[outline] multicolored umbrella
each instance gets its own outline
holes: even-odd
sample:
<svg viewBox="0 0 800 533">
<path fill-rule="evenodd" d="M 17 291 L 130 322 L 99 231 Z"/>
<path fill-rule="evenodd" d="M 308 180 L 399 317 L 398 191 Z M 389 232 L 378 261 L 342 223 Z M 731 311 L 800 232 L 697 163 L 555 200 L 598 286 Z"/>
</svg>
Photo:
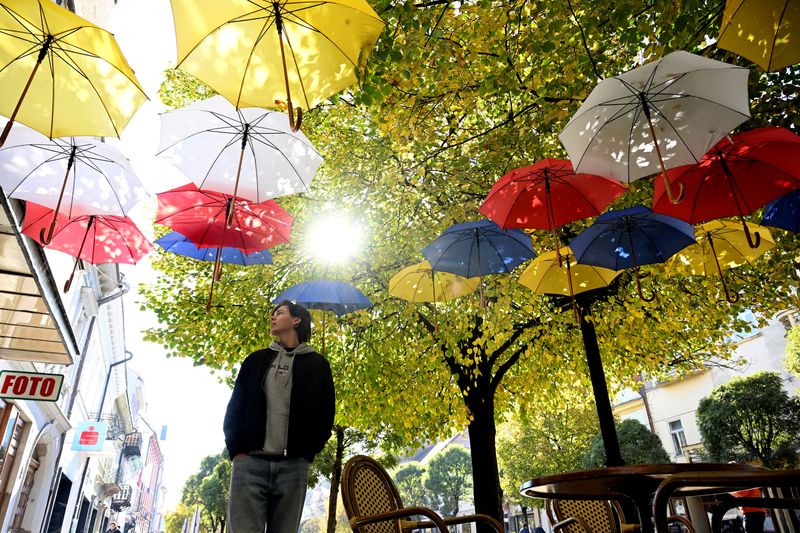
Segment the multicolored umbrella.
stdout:
<svg viewBox="0 0 800 533">
<path fill-rule="evenodd" d="M 83 215 L 72 218 L 58 220 L 51 241 L 47 244 L 47 248 L 64 252 L 76 258 L 72 271 L 64 287 L 64 292 L 68 292 L 80 261 L 86 261 L 92 264 L 111 263 L 122 263 L 135 264 L 145 255 L 153 250 L 153 246 L 141 232 L 132 220 L 127 217 L 108 215 Z M 53 217 L 53 211 L 46 207 L 27 201 L 22 232 L 43 245 L 39 239 L 43 231 L 49 224 Z"/>
<path fill-rule="evenodd" d="M 146 97 L 112 34 L 48 0 L 1 0 L 0 5 L 0 114 L 8 116 L 9 120 L 0 136 L 0 147 L 5 142 L 13 124 L 17 120 L 51 138 L 74 135 L 85 136 L 118 136 Z"/>
<path fill-rule="evenodd" d="M 647 207 L 639 205 L 626 209 L 604 213 L 590 226 L 578 235 L 569 245 L 579 263 L 592 265 L 614 270 L 633 269 L 639 295 L 644 301 L 652 301 L 656 295 L 646 298 L 642 292 L 639 274 L 639 268 L 644 265 L 664 262 L 680 250 L 696 242 L 692 225 L 678 219 L 653 212 Z"/>
<path fill-rule="evenodd" d="M 761 224 L 765 226 L 775 227 L 796 233 L 800 231 L 800 189 L 785 195 L 770 203 L 765 209 Z"/>
<path fill-rule="evenodd" d="M 777 71 L 800 62 L 800 41 L 797 36 L 800 26 L 800 4 L 794 0 L 728 0 L 723 13 L 723 18 L 717 42 L 719 48 L 731 51 L 752 61 L 768 72 Z"/>
<path fill-rule="evenodd" d="M 557 256 L 561 244 L 556 233 L 556 228 L 577 220 L 600 215 L 612 201 L 625 192 L 625 187 L 615 180 L 591 174 L 574 174 L 571 161 L 547 158 L 529 166 L 516 169 L 507 173 L 495 183 L 480 208 L 480 213 L 494 221 L 503 229 L 520 228 L 548 230 L 552 232 Z"/>
<path fill-rule="evenodd" d="M 751 235 L 744 218 L 769 202 L 800 187 L 800 137 L 784 128 L 762 128 L 741 133 L 722 140 L 695 164 L 672 169 L 667 174 L 670 183 L 683 185 L 688 194 L 688 200 L 676 206 L 668 201 L 664 193 L 664 187 L 659 181 L 655 184 L 653 210 L 694 224 L 723 217 L 734 216 L 739 218 L 751 247 L 758 248 L 759 234 Z"/>
<path fill-rule="evenodd" d="M 71 218 L 83 215 L 110 215 L 125 216 L 141 200 L 147 195 L 144 187 L 125 156 L 114 147 L 95 138 L 75 137 L 51 140 L 33 129 L 20 125 L 13 129 L 6 143 L 0 150 L 0 185 L 9 196 L 37 203 L 53 209 L 53 219 L 48 228 L 43 228 L 39 241 L 46 245 L 51 240 L 59 213 Z"/>
<path fill-rule="evenodd" d="M 725 280 L 723 269 L 733 268 L 741 265 L 750 263 L 755 259 L 774 247 L 775 243 L 768 230 L 762 228 L 763 236 L 755 249 L 751 247 L 745 231 L 735 223 L 719 220 L 715 220 L 695 227 L 696 243 L 685 248 L 674 255 L 669 264 L 670 270 L 692 275 L 719 275 L 726 300 L 731 303 L 736 303 L 739 299 L 739 294 L 730 294 Z"/>
<path fill-rule="evenodd" d="M 202 190 L 223 193 L 260 203 L 279 196 L 300 192 L 307 192 L 322 159 L 305 135 L 291 131 L 287 115 L 256 108 L 235 109 L 223 96 L 216 96 L 160 115 L 162 124 L 159 154 L 178 168 Z"/>
<path fill-rule="evenodd" d="M 356 83 L 355 70 L 363 67 L 385 24 L 365 0 L 322 1 L 290 0 L 275 2 L 264 0 L 231 0 L 221 3 L 216 0 L 171 0 L 175 24 L 179 68 L 194 75 L 212 87 L 237 107 L 271 107 L 286 103 L 293 131 L 299 129 L 302 118 L 299 108 L 296 120 L 293 107 L 309 109 L 321 101 Z"/>
<path fill-rule="evenodd" d="M 678 50 L 662 58 L 599 83 L 559 135 L 577 172 L 607 176 L 626 183 L 661 172 L 666 183 L 666 169 L 697 162 L 710 148 L 734 128 L 750 117 L 747 87 L 749 70 Z M 676 203 L 682 199 L 682 190 L 675 194 L 667 187 L 670 200 Z"/>
</svg>

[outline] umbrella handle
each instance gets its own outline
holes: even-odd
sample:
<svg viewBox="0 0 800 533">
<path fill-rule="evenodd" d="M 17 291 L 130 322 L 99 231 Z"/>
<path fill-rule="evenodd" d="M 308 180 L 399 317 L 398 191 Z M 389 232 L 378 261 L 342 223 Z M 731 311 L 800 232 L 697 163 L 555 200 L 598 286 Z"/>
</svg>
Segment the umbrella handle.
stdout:
<svg viewBox="0 0 800 533">
<path fill-rule="evenodd" d="M 47 246 L 51 243 L 54 231 L 56 220 L 55 214 L 54 217 L 47 231 L 43 227 L 40 231 L 40 241 L 42 245 Z"/>
<path fill-rule="evenodd" d="M 707 232 L 707 236 L 712 252 L 721 282 L 726 301 L 732 304 L 738 302 L 740 298 L 738 293 L 735 293 L 733 297 L 728 290 L 724 275 L 718 258 L 714 244 L 713 238 L 710 232 Z"/>
<path fill-rule="evenodd" d="M 214 285 L 215 285 L 216 277 L 213 273 L 212 275 L 212 280 L 211 287 L 209 293 L 209 294 L 205 307 L 206 313 L 210 312 L 211 307 L 213 299 Z"/>
<path fill-rule="evenodd" d="M 302 108 L 296 108 L 297 114 L 296 119 L 295 116 L 294 109 L 290 98 L 287 98 L 287 109 L 289 120 L 289 124 L 292 132 L 298 132 L 301 127 L 303 115 Z"/>
<path fill-rule="evenodd" d="M 666 192 L 670 201 L 674 204 L 677 204 L 683 201 L 684 197 L 684 187 L 682 183 L 679 183 L 678 193 L 677 196 L 673 194 L 667 174 L 666 169 L 660 149 L 656 133 L 650 115 L 649 107 L 643 95 L 642 100 L 643 110 L 649 126 L 650 132 L 655 148 L 662 172 Z"/>
<path fill-rule="evenodd" d="M 684 200 L 685 196 L 684 186 L 683 183 L 678 182 L 678 190 L 677 195 L 673 194 L 669 181 L 665 172 L 662 174 L 664 181 L 665 189 L 668 197 L 670 201 L 674 204 L 679 204 Z"/>
<path fill-rule="evenodd" d="M 65 293 L 69 292 L 71 286 L 78 266 L 80 262 L 80 258 L 76 258 L 74 264 L 72 271 L 64 286 L 63 291 Z"/>
<path fill-rule="evenodd" d="M 756 249 L 760 246 L 761 242 L 761 236 L 757 231 L 751 232 L 747 226 L 746 222 L 742 221 L 743 227 L 748 244 L 751 249 Z"/>
<path fill-rule="evenodd" d="M 643 302 L 650 302 L 654 301 L 656 297 L 655 292 L 649 297 L 645 297 L 642 289 L 640 279 L 639 272 L 638 268 L 634 271 L 638 295 Z"/>
</svg>

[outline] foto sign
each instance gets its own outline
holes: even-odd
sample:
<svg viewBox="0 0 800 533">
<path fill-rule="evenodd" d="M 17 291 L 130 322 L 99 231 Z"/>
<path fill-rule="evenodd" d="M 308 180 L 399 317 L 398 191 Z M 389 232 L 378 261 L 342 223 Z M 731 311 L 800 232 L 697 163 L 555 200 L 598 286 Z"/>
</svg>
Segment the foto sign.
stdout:
<svg viewBox="0 0 800 533">
<path fill-rule="evenodd" d="M 64 376 L 60 374 L 52 374 L 14 371 L 2 371 L 0 374 L 0 398 L 9 399 L 26 399 L 42 401 L 57 401 L 63 381 Z"/>
<path fill-rule="evenodd" d="M 108 427 L 106 423 L 95 421 L 85 421 L 77 424 L 75 428 L 75 432 L 72 444 L 71 449 L 75 451 L 93 452 L 102 451 Z"/>
</svg>

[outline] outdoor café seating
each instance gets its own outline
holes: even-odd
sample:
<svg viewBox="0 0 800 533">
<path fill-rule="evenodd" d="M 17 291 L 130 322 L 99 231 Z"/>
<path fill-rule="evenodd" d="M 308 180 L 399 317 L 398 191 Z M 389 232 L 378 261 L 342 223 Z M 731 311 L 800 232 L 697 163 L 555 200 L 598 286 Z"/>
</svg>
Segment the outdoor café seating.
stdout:
<svg viewBox="0 0 800 533">
<path fill-rule="evenodd" d="M 612 500 L 579 500 L 549 499 L 545 502 L 545 509 L 554 532 L 581 533 L 606 532 L 615 533 L 640 532 L 639 524 L 626 522 L 625 514 L 619 502 Z M 677 515 L 667 517 L 668 524 L 679 523 L 683 532 L 690 533 L 695 533 L 695 529 L 687 519 Z"/>
<path fill-rule="evenodd" d="M 437 529 L 441 533 L 449 532 L 448 526 L 479 522 L 486 523 L 498 533 L 503 533 L 504 529 L 493 517 L 477 514 L 444 518 L 431 509 L 424 507 L 404 507 L 398 491 L 385 469 L 374 459 L 361 455 L 357 455 L 348 460 L 343 470 L 341 491 L 344 508 L 351 527 L 354 533 L 398 533 L 415 529 Z M 415 520 L 420 515 L 428 520 Z"/>
</svg>

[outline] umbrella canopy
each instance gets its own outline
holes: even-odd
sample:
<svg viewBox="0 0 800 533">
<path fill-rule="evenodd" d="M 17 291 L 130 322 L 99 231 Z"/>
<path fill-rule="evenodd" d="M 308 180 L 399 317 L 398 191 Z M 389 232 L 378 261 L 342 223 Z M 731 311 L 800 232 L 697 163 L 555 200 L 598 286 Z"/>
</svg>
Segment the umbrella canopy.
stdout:
<svg viewBox="0 0 800 533">
<path fill-rule="evenodd" d="M 179 68 L 196 76 L 228 99 L 237 107 L 271 107 L 282 101 L 288 105 L 293 127 L 299 127 L 299 118 L 295 121 L 291 106 L 308 109 L 356 82 L 355 69 L 362 67 L 385 25 L 365 0 L 349 0 L 308 2 L 304 0 L 286 0 L 279 3 L 265 0 L 231 0 L 221 3 L 215 0 L 171 0 L 175 23 Z"/>
<path fill-rule="evenodd" d="M 539 255 L 520 275 L 519 282 L 527 287 L 537 294 L 548 294 L 570 296 L 608 286 L 621 272 L 591 265 L 577 264 L 576 260 L 569 247 L 562 247 L 560 254 L 563 259 L 562 263 L 559 267 L 556 251 L 548 251 Z"/>
<path fill-rule="evenodd" d="M 717 43 L 718 47 L 738 54 L 757 64 L 766 71 L 776 71 L 800 62 L 800 41 L 796 36 L 800 28 L 800 4 L 793 0 L 728 0 L 724 12 Z"/>
<path fill-rule="evenodd" d="M 448 272 L 469 278 L 494 273 L 507 273 L 523 262 L 535 257 L 530 237 L 518 229 L 504 230 L 494 222 L 487 220 L 482 220 L 453 225 L 447 229 L 436 239 L 421 251 L 434 270 Z"/>
<path fill-rule="evenodd" d="M 368 308 L 373 305 L 368 298 L 355 287 L 349 284 L 340 281 L 323 279 L 300 283 L 289 288 L 273 300 L 273 305 L 285 300 L 290 300 L 311 309 L 315 309 L 332 311 L 338 316 L 359 310 Z"/>
<path fill-rule="evenodd" d="M 626 183 L 673 167 L 697 162 L 709 148 L 750 116 L 747 89 L 748 70 L 678 50 L 661 59 L 600 82 L 590 94 L 559 136 L 577 172 L 608 176 Z"/>
<path fill-rule="evenodd" d="M 800 187 L 800 160 L 796 155 L 800 149 L 800 137 L 784 128 L 762 128 L 741 133 L 722 140 L 695 164 L 672 169 L 667 174 L 671 184 L 682 184 L 687 192 L 687 201 L 675 205 L 667 200 L 663 183 L 655 183 L 653 210 L 693 223 L 731 216 L 738 216 L 746 228 L 743 216 L 751 213 L 773 200 Z"/>
<path fill-rule="evenodd" d="M 10 135 L 7 142 L 0 150 L 0 186 L 9 196 L 38 203 L 54 210 L 54 218 L 60 213 L 72 218 L 83 215 L 126 215 L 147 193 L 126 157 L 111 145 L 92 138 L 76 137 L 49 140 L 39 132 L 24 126 L 17 126 Z M 50 239 L 43 236 L 40 240 L 46 244 Z M 50 237 L 54 228 L 54 223 L 50 224 Z"/>
<path fill-rule="evenodd" d="M 588 174 L 575 174 L 570 161 L 547 158 L 529 166 L 516 169 L 507 173 L 495 183 L 480 208 L 480 212 L 503 228 L 530 228 L 551 230 L 571 222 L 598 215 L 604 211 L 612 201 L 627 190 L 618 182 L 605 177 Z"/>
<path fill-rule="evenodd" d="M 626 209 L 604 213 L 590 226 L 578 235 L 569 245 L 579 263 L 603 267 L 613 270 L 632 268 L 636 274 L 637 288 L 642 299 L 649 301 L 653 298 L 646 298 L 642 295 L 638 268 L 643 265 L 663 262 L 680 250 L 695 242 L 693 226 L 676 218 L 654 213 L 647 207 L 639 205 Z"/>
<path fill-rule="evenodd" d="M 783 196 L 769 204 L 765 209 L 761 224 L 764 226 L 769 226 L 783 229 L 796 233 L 800 231 L 800 190 L 796 190 Z"/>
<path fill-rule="evenodd" d="M 734 303 L 739 299 L 738 295 L 731 295 L 728 290 L 723 273 L 723 269 L 732 268 L 749 263 L 769 250 L 774 248 L 775 244 L 768 230 L 762 229 L 762 236 L 759 246 L 755 249 L 750 247 L 745 232 L 738 224 L 729 221 L 715 220 L 695 227 L 697 243 L 683 249 L 673 256 L 669 264 L 670 270 L 692 275 L 719 275 L 727 301 Z"/>
<path fill-rule="evenodd" d="M 161 115 L 161 134 L 159 154 L 177 167 L 201 189 L 224 193 L 256 202 L 296 192 L 306 192 L 322 159 L 305 135 L 291 131 L 287 115 L 256 108 L 235 109 L 223 96 L 216 96 Z"/>
<path fill-rule="evenodd" d="M 468 278 L 445 272 L 438 272 L 432 269 L 428 261 L 423 261 L 417 264 L 406 267 L 393 276 L 389 282 L 389 295 L 415 303 L 420 302 L 447 302 L 474 292 L 478 288 L 479 280 L 475 278 Z"/>
<path fill-rule="evenodd" d="M 0 5 L 0 114 L 10 117 L 0 139 L 2 145 L 14 121 L 18 120 L 51 138 L 76 135 L 117 137 L 146 97 L 112 34 L 48 0 L 1 0 Z"/>
<path fill-rule="evenodd" d="M 188 184 L 158 194 L 158 213 L 156 222 L 167 226 L 184 235 L 200 248 L 235 247 L 247 253 L 263 250 L 288 241 L 290 237 L 292 217 L 273 201 L 254 203 L 236 199 L 234 203 L 231 196 L 220 193 L 198 190 L 194 184 Z M 233 205 L 233 226 L 228 230 L 226 223 L 226 214 L 229 204 Z"/>
<path fill-rule="evenodd" d="M 154 242 L 166 251 L 194 259 L 210 262 L 216 262 L 218 253 L 222 263 L 234 264 L 248 266 L 259 264 L 272 264 L 273 260 L 271 253 L 266 250 L 258 251 L 247 254 L 237 248 L 230 247 L 218 248 L 199 248 L 187 238 L 178 232 L 173 231 Z"/>
<path fill-rule="evenodd" d="M 66 253 L 76 258 L 72 273 L 66 283 L 64 290 L 68 291 L 80 259 L 93 264 L 110 263 L 123 263 L 134 264 L 153 249 L 152 245 L 141 232 L 132 220 L 127 217 L 110 215 L 82 215 L 67 219 L 58 219 L 52 239 L 46 247 Z M 42 232 L 50 223 L 53 218 L 53 211 L 46 207 L 27 201 L 22 232 L 38 242 Z"/>
</svg>

